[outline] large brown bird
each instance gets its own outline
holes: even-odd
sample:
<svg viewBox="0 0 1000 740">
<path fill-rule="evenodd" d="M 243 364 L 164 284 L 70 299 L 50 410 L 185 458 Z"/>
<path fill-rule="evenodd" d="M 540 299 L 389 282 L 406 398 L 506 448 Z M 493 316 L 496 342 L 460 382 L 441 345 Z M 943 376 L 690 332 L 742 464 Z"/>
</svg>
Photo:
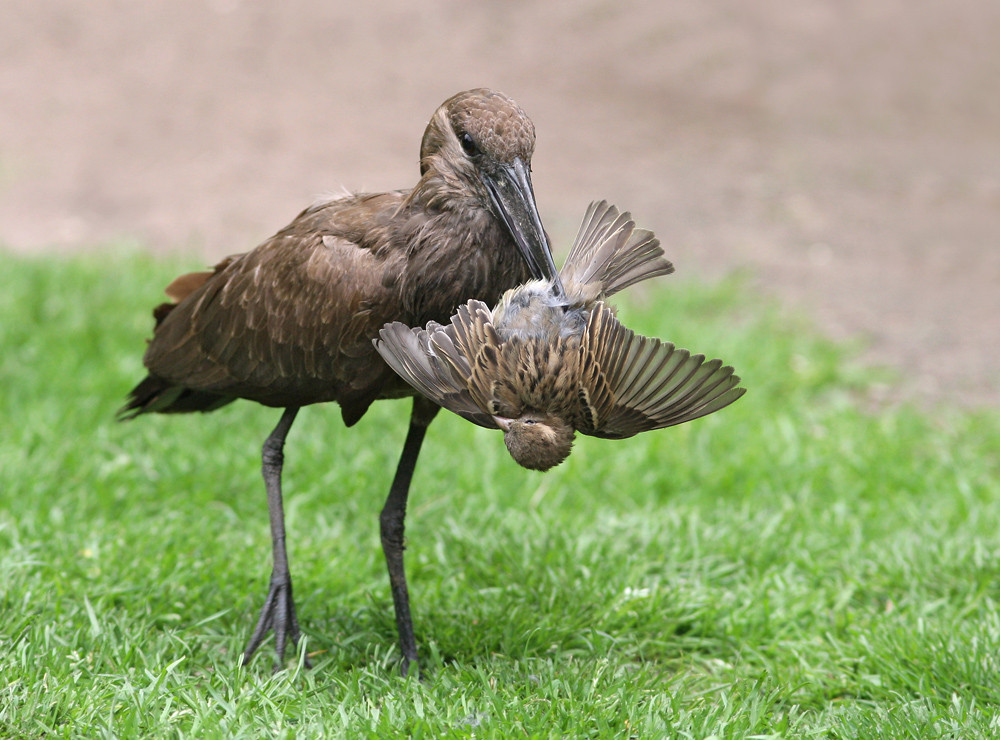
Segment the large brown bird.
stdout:
<svg viewBox="0 0 1000 740">
<path fill-rule="evenodd" d="M 674 271 L 651 231 L 636 229 L 630 215 L 603 201 L 591 204 L 561 274 L 564 289 L 552 281 L 536 280 L 506 292 L 494 310 L 478 299 L 463 304 L 447 326 L 431 321 L 424 330 L 396 321 L 383 329 L 375 345 L 390 366 L 425 396 L 478 425 L 503 430 L 505 443 L 512 457 L 525 468 L 547 470 L 568 457 L 576 432 L 614 440 L 696 419 L 731 404 L 745 392 L 732 368 L 657 339 L 640 336 L 623 326 L 603 299 L 637 282 Z"/>
<path fill-rule="evenodd" d="M 448 318 L 460 303 L 474 297 L 495 302 L 504 290 L 531 278 L 555 279 L 557 275 L 536 206 L 529 171 L 535 140 L 534 126 L 514 100 L 484 88 L 454 95 L 437 109 L 426 128 L 421 145 L 419 182 L 411 190 L 351 195 L 315 204 L 300 213 L 291 224 L 251 251 L 225 259 L 214 270 L 181 276 L 165 289 L 172 301 L 155 308 L 156 327 L 143 360 L 149 375 L 133 389 L 119 418 L 151 412 L 170 413 L 214 410 L 240 397 L 285 410 L 263 447 L 262 470 L 266 486 L 273 545 L 273 566 L 269 590 L 243 659 L 248 660 L 272 627 L 280 666 L 288 637 L 296 645 L 299 635 L 286 552 L 281 487 L 284 441 L 300 407 L 321 402 L 338 401 L 346 426 L 356 424 L 374 400 L 415 395 L 375 352 L 371 342 L 385 323 L 398 319 L 414 325 Z M 380 520 L 381 539 L 388 567 L 405 673 L 417 656 L 402 556 L 405 510 L 410 482 L 425 432 L 439 407 L 416 395 L 401 457 Z"/>
</svg>

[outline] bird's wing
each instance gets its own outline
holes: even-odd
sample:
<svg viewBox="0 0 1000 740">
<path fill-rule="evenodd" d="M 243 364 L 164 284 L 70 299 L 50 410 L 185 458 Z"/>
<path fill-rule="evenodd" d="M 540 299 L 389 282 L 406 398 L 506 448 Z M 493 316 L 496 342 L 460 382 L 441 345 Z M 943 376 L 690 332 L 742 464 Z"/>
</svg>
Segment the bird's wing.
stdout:
<svg viewBox="0 0 1000 740">
<path fill-rule="evenodd" d="M 673 272 L 673 266 L 665 257 L 659 241 L 651 231 L 638 228 L 628 212 L 620 212 L 617 207 L 603 200 L 591 203 L 582 221 L 580 229 L 560 274 L 565 285 L 596 286 L 603 295 L 609 296 L 643 280 Z"/>
<path fill-rule="evenodd" d="M 625 438 L 641 432 L 679 424 L 714 412 L 732 403 L 745 393 L 732 367 L 723 365 L 719 359 L 707 361 L 703 355 L 694 355 L 667 342 L 639 335 L 623 326 L 606 305 L 599 303 L 590 316 L 581 347 L 581 394 L 585 409 L 585 422 L 578 428 L 583 433 L 606 438 Z"/>
<path fill-rule="evenodd" d="M 239 395 L 273 405 L 293 405 L 296 398 L 348 402 L 367 393 L 381 374 L 393 377 L 373 350 L 370 340 L 391 316 L 394 303 L 383 283 L 383 274 L 393 267 L 392 256 L 380 255 L 346 238 L 332 235 L 328 224 L 335 220 L 342 223 L 345 208 L 374 211 L 387 205 L 355 197 L 307 209 L 291 225 L 254 250 L 227 261 L 163 316 L 146 353 L 145 363 L 153 374 L 188 388 Z M 399 201 L 398 193 L 378 196 Z"/>
<path fill-rule="evenodd" d="M 519 413 L 508 403 L 502 403 L 497 395 L 504 375 L 504 343 L 494 325 L 492 312 L 486 304 L 478 300 L 471 300 L 460 306 L 451 318 L 449 326 L 431 335 L 431 343 L 438 355 L 450 364 L 454 371 L 466 379 L 468 392 L 475 404 L 490 417 L 488 426 L 497 428 L 491 417 L 496 414 L 513 415 Z"/>
<path fill-rule="evenodd" d="M 455 346 L 452 335 L 452 326 L 444 327 L 433 322 L 424 329 L 408 327 L 398 321 L 385 326 L 379 333 L 379 339 L 375 340 L 376 349 L 389 366 L 411 386 L 432 401 L 474 423 L 489 428 L 497 428 L 490 415 L 474 399 L 469 388 L 470 368 L 467 357 Z"/>
</svg>

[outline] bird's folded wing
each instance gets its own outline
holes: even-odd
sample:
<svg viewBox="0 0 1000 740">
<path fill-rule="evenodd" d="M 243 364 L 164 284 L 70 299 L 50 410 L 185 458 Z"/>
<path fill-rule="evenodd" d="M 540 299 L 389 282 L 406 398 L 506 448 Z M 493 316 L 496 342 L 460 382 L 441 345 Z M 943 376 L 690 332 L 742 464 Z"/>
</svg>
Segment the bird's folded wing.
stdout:
<svg viewBox="0 0 1000 740">
<path fill-rule="evenodd" d="M 264 402 L 306 393 L 318 396 L 324 387 L 348 393 L 360 379 L 367 380 L 385 368 L 372 350 L 370 339 L 391 315 L 391 295 L 384 285 L 384 274 L 396 264 L 349 240 L 324 233 L 324 227 L 352 207 L 362 211 L 353 198 L 308 208 L 290 226 L 250 252 L 224 261 L 210 274 L 187 276 L 169 286 L 170 294 L 185 300 L 160 312 L 160 322 L 145 358 L 148 369 L 158 376 L 200 390 L 235 393 Z"/>
<path fill-rule="evenodd" d="M 467 358 L 456 347 L 452 337 L 453 326 L 444 327 L 431 321 L 425 329 L 408 327 L 398 321 L 385 325 L 374 342 L 377 351 L 395 372 L 420 393 L 441 406 L 480 426 L 496 429 L 496 425 L 491 416 L 474 399 L 469 387 L 470 370 Z"/>
<path fill-rule="evenodd" d="M 620 438 L 689 421 L 714 412 L 733 402 L 745 393 L 732 367 L 723 365 L 720 359 L 707 361 L 703 355 L 694 355 L 667 342 L 639 335 L 623 326 L 608 307 L 599 303 L 589 318 L 584 340 L 581 344 L 584 389 L 589 399 L 594 428 L 579 431 L 599 437 Z"/>
</svg>

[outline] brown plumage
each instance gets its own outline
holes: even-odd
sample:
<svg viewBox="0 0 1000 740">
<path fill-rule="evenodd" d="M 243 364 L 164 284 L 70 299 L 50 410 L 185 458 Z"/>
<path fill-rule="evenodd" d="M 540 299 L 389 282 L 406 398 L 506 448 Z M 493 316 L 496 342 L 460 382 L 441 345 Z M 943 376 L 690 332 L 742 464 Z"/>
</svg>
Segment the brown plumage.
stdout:
<svg viewBox="0 0 1000 740">
<path fill-rule="evenodd" d="M 155 308 L 156 328 L 143 360 L 150 374 L 134 388 L 119 416 L 127 419 L 146 412 L 167 413 L 214 410 L 240 397 L 286 410 L 263 448 L 263 464 L 274 543 L 274 566 L 269 594 L 245 654 L 247 660 L 273 625 L 280 660 L 287 636 L 296 642 L 298 633 L 285 551 L 280 482 L 283 442 L 299 407 L 319 402 L 338 401 L 347 426 L 357 423 L 374 400 L 414 395 L 413 390 L 386 366 L 371 344 L 383 324 L 396 319 L 412 324 L 446 320 L 461 303 L 473 297 L 495 302 L 504 290 L 531 277 L 555 279 L 556 273 L 536 208 L 529 173 L 535 138 L 532 122 L 512 100 L 491 90 L 477 89 L 457 94 L 439 107 L 428 124 L 421 143 L 420 180 L 412 190 L 345 196 L 313 205 L 302 212 L 291 224 L 250 252 L 226 258 L 212 270 L 180 276 L 166 288 L 172 301 Z M 402 562 L 403 519 L 409 483 L 425 430 L 438 408 L 416 397 L 407 440 L 381 521 L 405 668 L 416 656 Z"/>
<path fill-rule="evenodd" d="M 479 300 L 468 301 L 445 326 L 431 321 L 424 330 L 396 322 L 384 327 L 375 345 L 391 367 L 428 398 L 482 427 L 503 429 L 506 448 L 520 465 L 546 471 L 569 456 L 575 432 L 614 440 L 696 419 L 731 404 L 745 392 L 732 368 L 657 339 L 640 336 L 622 325 L 604 299 L 632 284 L 674 270 L 651 232 L 636 228 L 630 216 L 603 201 L 591 204 L 561 275 L 564 291 L 548 281 L 536 280 L 506 292 L 494 310 Z"/>
</svg>

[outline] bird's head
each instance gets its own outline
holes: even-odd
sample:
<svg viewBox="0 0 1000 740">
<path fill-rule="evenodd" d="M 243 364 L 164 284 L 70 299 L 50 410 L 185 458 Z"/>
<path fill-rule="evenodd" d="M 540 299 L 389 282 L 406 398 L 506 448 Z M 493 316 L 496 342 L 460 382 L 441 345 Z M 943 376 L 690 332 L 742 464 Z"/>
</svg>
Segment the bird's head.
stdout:
<svg viewBox="0 0 1000 740">
<path fill-rule="evenodd" d="M 530 176 L 531 160 L 535 143 L 534 125 L 518 105 L 502 93 L 480 88 L 457 93 L 442 104 L 428 123 L 421 145 L 421 174 L 424 181 L 433 180 L 439 203 L 474 200 L 476 206 L 492 214 L 509 232 L 534 278 L 552 281 L 561 286 L 537 208 Z"/>
<path fill-rule="evenodd" d="M 558 417 L 550 414 L 538 414 L 528 413 L 513 419 L 495 416 L 494 420 L 503 431 L 505 444 L 510 454 L 519 465 L 532 470 L 545 471 L 563 462 L 570 454 L 575 435 L 574 428 Z"/>
</svg>

